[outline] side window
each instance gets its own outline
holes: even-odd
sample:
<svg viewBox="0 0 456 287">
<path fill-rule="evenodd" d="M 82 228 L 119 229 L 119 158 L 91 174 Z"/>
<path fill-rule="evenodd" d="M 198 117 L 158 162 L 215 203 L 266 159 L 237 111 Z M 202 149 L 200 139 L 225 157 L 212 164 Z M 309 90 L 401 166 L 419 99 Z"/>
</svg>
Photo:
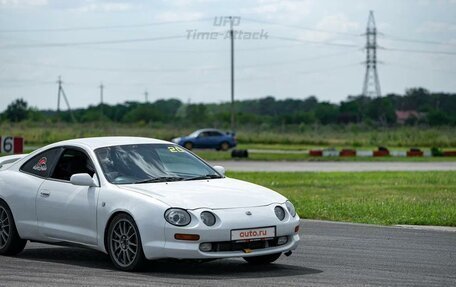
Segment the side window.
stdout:
<svg viewBox="0 0 456 287">
<path fill-rule="evenodd" d="M 22 171 L 42 177 L 48 177 L 49 173 L 56 161 L 59 154 L 61 150 L 60 148 L 55 148 L 43 152 L 35 156 L 24 164 L 20 169 Z"/>
<path fill-rule="evenodd" d="M 207 137 L 209 136 L 209 132 L 201 132 L 198 137 L 202 138 Z"/>
<path fill-rule="evenodd" d="M 210 134 L 210 136 L 215 137 L 221 136 L 223 135 L 219 132 L 215 131 L 211 131 Z"/>
<path fill-rule="evenodd" d="M 60 157 L 52 174 L 51 178 L 60 180 L 69 181 L 72 175 L 80 173 L 87 173 L 93 177 L 95 169 L 92 162 L 84 152 L 74 149 L 65 149 L 65 150 Z"/>
</svg>

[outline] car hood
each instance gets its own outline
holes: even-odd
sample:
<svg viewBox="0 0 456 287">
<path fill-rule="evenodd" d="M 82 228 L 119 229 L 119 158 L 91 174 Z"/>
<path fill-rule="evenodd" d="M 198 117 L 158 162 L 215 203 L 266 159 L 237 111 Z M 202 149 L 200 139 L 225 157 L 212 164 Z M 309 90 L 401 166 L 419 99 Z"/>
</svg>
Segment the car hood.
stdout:
<svg viewBox="0 0 456 287">
<path fill-rule="evenodd" d="M 268 205 L 274 203 L 282 203 L 286 201 L 285 197 L 271 190 L 261 186 L 238 180 L 227 178 L 219 179 L 186 181 L 163 183 L 136 184 L 134 185 L 118 185 L 120 189 L 136 192 L 153 197 L 167 204 L 171 207 L 178 207 L 188 209 L 208 208 L 213 209 L 238 208 Z"/>
</svg>

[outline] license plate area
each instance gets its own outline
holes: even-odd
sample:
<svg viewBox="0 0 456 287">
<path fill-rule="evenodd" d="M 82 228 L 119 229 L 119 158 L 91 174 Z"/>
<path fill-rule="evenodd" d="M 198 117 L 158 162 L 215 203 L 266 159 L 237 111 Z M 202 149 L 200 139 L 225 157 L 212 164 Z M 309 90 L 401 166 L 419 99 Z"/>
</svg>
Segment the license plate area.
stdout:
<svg viewBox="0 0 456 287">
<path fill-rule="evenodd" d="M 247 229 L 237 229 L 231 230 L 231 241 L 248 241 L 263 240 L 273 238 L 276 236 L 276 228 L 275 226 L 272 226 L 268 227 L 251 228 Z"/>
</svg>

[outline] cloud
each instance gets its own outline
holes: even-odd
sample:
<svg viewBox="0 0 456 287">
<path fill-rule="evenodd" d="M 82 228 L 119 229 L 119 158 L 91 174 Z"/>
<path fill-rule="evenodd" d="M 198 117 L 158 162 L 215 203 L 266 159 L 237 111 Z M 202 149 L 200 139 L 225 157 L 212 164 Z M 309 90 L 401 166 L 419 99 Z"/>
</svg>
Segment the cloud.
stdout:
<svg viewBox="0 0 456 287">
<path fill-rule="evenodd" d="M 334 39 L 339 36 L 336 33 L 356 33 L 361 32 L 361 27 L 360 23 L 353 21 L 349 19 L 343 14 L 338 14 L 334 15 L 329 15 L 322 18 L 315 26 L 315 30 L 321 30 L 321 32 L 317 31 L 305 31 L 300 34 L 300 38 L 304 40 L 317 41 L 329 41 Z M 334 31 L 335 33 L 330 33 Z M 324 32 L 328 31 L 329 33 Z"/>
<path fill-rule="evenodd" d="M 438 33 L 455 32 L 456 30 L 456 24 L 443 22 L 435 21 L 429 21 L 424 23 L 419 27 L 417 32 L 420 33 Z"/>
<path fill-rule="evenodd" d="M 278 21 L 282 23 L 293 24 L 299 23 L 306 16 L 310 13 L 313 2 L 312 0 L 304 0 L 300 1 L 292 0 L 283 0 L 279 1 L 275 0 L 257 0 L 257 1 L 254 7 L 245 8 L 240 10 L 244 14 L 249 14 L 259 16 L 266 19 Z"/>
<path fill-rule="evenodd" d="M 100 1 L 90 0 L 86 0 L 82 3 L 74 7 L 70 8 L 70 10 L 81 12 L 120 12 L 129 10 L 133 9 L 134 5 L 127 1 Z"/>
<path fill-rule="evenodd" d="M 40 6 L 44 6 L 48 5 L 48 0 L 0 0 L 0 7 L 19 8 L 24 8 Z"/>
<path fill-rule="evenodd" d="M 161 0 L 166 4 L 172 5 L 176 7 L 186 8 L 197 5 L 204 4 L 211 2 L 215 2 L 215 0 Z"/>
<path fill-rule="evenodd" d="M 336 15 L 326 16 L 319 21 L 316 26 L 317 30 L 318 29 L 341 32 L 348 32 L 359 31 L 360 29 L 360 24 L 357 22 L 352 21 L 347 18 L 344 14 L 338 14 Z"/>
<path fill-rule="evenodd" d="M 198 20 L 202 18 L 203 18 L 204 14 L 200 12 L 193 11 L 166 11 L 158 13 L 155 17 L 155 20 L 164 22 L 183 21 L 187 21 Z"/>
</svg>

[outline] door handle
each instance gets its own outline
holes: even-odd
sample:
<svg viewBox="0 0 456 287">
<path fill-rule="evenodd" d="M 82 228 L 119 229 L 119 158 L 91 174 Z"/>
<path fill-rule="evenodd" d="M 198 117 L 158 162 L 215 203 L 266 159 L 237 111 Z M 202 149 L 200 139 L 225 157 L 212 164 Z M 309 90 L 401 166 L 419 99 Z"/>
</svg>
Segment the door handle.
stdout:
<svg viewBox="0 0 456 287">
<path fill-rule="evenodd" d="M 50 196 L 50 192 L 48 191 L 41 191 L 40 194 L 42 197 L 49 197 Z"/>
</svg>

